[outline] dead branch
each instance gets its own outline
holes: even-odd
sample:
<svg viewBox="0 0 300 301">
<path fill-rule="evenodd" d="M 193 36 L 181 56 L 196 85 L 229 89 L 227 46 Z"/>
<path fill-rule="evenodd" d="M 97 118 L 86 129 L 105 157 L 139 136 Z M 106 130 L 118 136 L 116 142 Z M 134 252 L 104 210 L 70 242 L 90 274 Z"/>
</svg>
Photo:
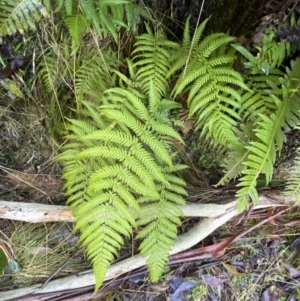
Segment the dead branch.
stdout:
<svg viewBox="0 0 300 301">
<path fill-rule="evenodd" d="M 32 223 L 47 222 L 75 222 L 75 219 L 70 209 L 66 206 L 49 205 L 34 203 L 24 203 L 18 202 L 0 201 L 0 218 L 4 219 L 24 221 Z M 221 204 L 208 203 L 204 204 L 200 203 L 187 203 L 186 205 L 180 206 L 184 216 L 195 217 L 208 217 L 215 218 L 223 215 L 230 211 L 235 209 L 236 205 L 235 201 L 228 202 L 230 203 L 219 205 Z M 282 192 L 275 190 L 270 190 L 267 195 L 266 193 L 260 196 L 259 203 L 254 207 L 257 209 L 270 207 L 291 205 L 296 203 L 296 198 L 285 196 Z"/>
</svg>

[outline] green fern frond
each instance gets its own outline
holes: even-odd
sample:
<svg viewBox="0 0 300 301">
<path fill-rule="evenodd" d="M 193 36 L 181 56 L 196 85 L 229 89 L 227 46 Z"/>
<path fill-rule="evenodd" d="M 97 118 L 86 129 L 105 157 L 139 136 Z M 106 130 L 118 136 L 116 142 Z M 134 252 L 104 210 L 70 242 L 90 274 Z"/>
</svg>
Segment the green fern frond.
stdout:
<svg viewBox="0 0 300 301">
<path fill-rule="evenodd" d="M 132 29 L 132 30 L 135 34 L 137 31 L 137 20 L 141 15 L 146 20 L 152 20 L 151 16 L 149 12 L 146 7 L 144 7 L 138 3 L 136 3 L 133 1 L 128 1 L 124 7 L 126 15 L 127 27 L 127 28 Z"/>
<path fill-rule="evenodd" d="M 100 57 L 98 52 L 91 52 L 82 62 L 81 66 L 76 71 L 75 84 L 76 82 L 76 90 L 78 99 L 84 99 L 87 94 L 94 98 L 96 103 L 100 96 L 101 97 L 104 91 L 109 88 L 114 84 L 110 70 L 111 70 L 117 67 L 117 59 L 115 54 L 110 51 L 105 52 L 101 52 Z"/>
<path fill-rule="evenodd" d="M 236 194 L 241 210 L 247 204 L 246 200 L 248 196 L 255 204 L 258 199 L 258 195 L 256 191 L 257 178 L 258 178 L 260 174 L 265 174 L 267 184 L 271 181 L 273 174 L 273 168 L 276 158 L 276 152 L 280 153 L 284 142 L 286 138 L 282 130 L 285 123 L 285 119 L 289 116 L 290 112 L 289 100 L 290 96 L 286 88 L 283 85 L 283 92 L 282 96 L 283 100 L 280 100 L 273 95 L 273 99 L 275 97 L 278 108 L 276 112 L 268 117 L 262 114 L 260 114 L 261 121 L 257 122 L 258 125 L 254 131 L 258 141 L 251 141 L 250 144 L 251 145 L 244 147 L 251 152 L 244 163 L 247 168 L 242 172 L 244 176 L 240 179 L 240 183 L 236 186 L 242 187 Z"/>
<path fill-rule="evenodd" d="M 245 167 L 244 163 L 248 157 L 250 151 L 245 148 L 246 144 L 245 142 L 235 140 L 231 143 L 228 146 L 227 152 L 224 160 L 223 161 L 222 166 L 224 169 L 224 175 L 219 181 L 216 185 L 216 186 L 223 185 L 229 182 L 230 180 L 235 179 L 244 171 Z"/>
<path fill-rule="evenodd" d="M 132 0 L 127 1 L 123 0 L 106 0 L 102 1 L 86 0 L 82 0 L 80 3 L 82 9 L 84 13 L 84 17 L 88 19 L 99 36 L 106 38 L 109 34 L 113 37 L 116 42 L 118 42 L 119 36 L 119 32 L 120 28 L 124 28 L 127 30 L 132 30 L 135 32 L 137 27 L 138 17 L 139 14 L 143 15 L 146 19 L 150 18 L 149 13 L 139 5 Z"/>
<path fill-rule="evenodd" d="M 90 21 L 91 21 L 97 33 L 101 36 L 102 36 L 102 34 L 100 26 L 99 27 L 100 22 L 99 17 L 96 10 L 96 5 L 95 1 L 89 0 L 81 0 L 80 3 L 81 6 L 85 16 L 89 22 Z"/>
<path fill-rule="evenodd" d="M 195 55 L 195 51 L 197 54 L 197 48 L 203 32 L 209 19 L 210 18 L 208 18 L 201 23 L 194 34 L 193 38 L 191 40 L 190 33 L 190 28 L 189 24 L 190 18 L 188 18 L 185 25 L 183 36 L 183 40 L 180 46 L 178 46 L 177 51 L 174 51 L 174 53 L 171 58 L 171 67 L 167 75 L 167 79 L 168 78 L 173 74 L 184 67 L 187 63 L 189 65 L 190 55 Z"/>
<path fill-rule="evenodd" d="M 69 122 L 69 123 L 66 128 L 68 130 L 73 133 L 73 136 L 69 135 L 67 137 L 71 139 L 76 139 L 76 135 L 78 137 L 86 135 L 93 132 L 97 129 L 97 127 L 87 120 L 83 120 L 67 119 Z"/>
<path fill-rule="evenodd" d="M 208 36 L 202 41 L 199 44 L 197 50 L 197 55 L 200 60 L 202 60 L 203 56 L 204 58 L 208 58 L 212 56 L 215 51 L 224 45 L 226 45 L 234 39 L 234 37 L 229 36 L 223 33 L 216 33 Z M 218 63 L 219 66 L 222 62 L 222 60 L 220 59 Z M 223 55 L 223 59 L 224 61 L 224 57 Z"/>
<path fill-rule="evenodd" d="M 73 39 L 75 43 L 75 48 L 78 48 L 80 45 L 80 37 L 81 35 L 89 26 L 90 25 L 87 20 L 82 14 L 79 13 L 71 16 L 67 16 L 65 19 L 66 24 Z"/>
<path fill-rule="evenodd" d="M 150 188 L 154 188 L 154 184 L 153 179 L 155 177 L 161 181 L 166 181 L 159 167 L 155 162 L 149 153 L 145 151 L 142 145 L 133 140 L 132 143 L 126 141 L 128 150 L 123 148 L 127 146 L 122 144 L 118 146 L 100 146 L 92 147 L 77 154 L 75 157 L 79 159 L 83 157 L 99 157 L 107 159 L 114 159 L 123 162 L 123 167 L 127 166 L 127 168 L 131 169 L 140 178 L 142 182 Z M 102 139 L 102 142 L 106 142 L 110 138 L 106 139 Z M 117 136 L 112 133 L 112 137 Z M 94 175 L 97 176 L 97 173 Z M 109 136 L 109 130 L 108 133 Z"/>
<path fill-rule="evenodd" d="M 299 66 L 300 62 L 291 62 L 291 69 L 286 68 L 286 73 L 283 77 L 272 75 L 251 75 L 247 77 L 247 82 L 252 88 L 251 92 L 245 92 L 242 96 L 242 105 L 239 111 L 242 121 L 234 130 L 237 140 L 232 140 L 228 147 L 227 158 L 224 163 L 226 171 L 225 175 L 218 184 L 222 184 L 240 174 L 243 174 L 238 185 L 240 188 L 236 195 L 238 199 L 240 209 L 244 209 L 248 204 L 247 200 L 257 201 L 258 197 L 256 189 L 257 180 L 260 175 L 265 175 L 267 184 L 271 181 L 273 173 L 273 167 L 276 159 L 280 154 L 286 138 L 283 131 L 290 130 L 296 126 L 300 125 L 299 111 L 300 109 L 299 99 L 300 101 Z M 296 186 L 291 184 L 292 191 Z"/>
<path fill-rule="evenodd" d="M 136 120 L 132 115 L 126 114 L 120 111 L 115 110 L 103 109 L 102 112 L 107 118 L 117 121 L 119 125 L 123 125 L 133 131 L 141 141 L 150 147 L 156 156 L 171 166 L 172 165 L 172 161 L 168 152 L 165 148 L 165 145 L 153 134 L 149 131 L 147 126 Z"/>
<path fill-rule="evenodd" d="M 67 16 L 68 16 L 72 15 L 74 6 L 75 7 L 76 5 L 77 7 L 76 0 L 57 0 L 56 3 L 55 12 L 59 12 L 64 10 L 65 11 Z"/>
<path fill-rule="evenodd" d="M 233 69 L 233 64 L 236 59 L 235 55 L 230 48 L 225 47 L 234 38 L 222 33 L 216 33 L 208 36 L 201 41 L 200 38 L 207 22 L 206 19 L 199 27 L 195 35 L 194 43 L 192 46 L 185 42 L 190 40 L 188 32 L 188 25 L 186 25 L 184 37 L 184 41 L 180 50 L 181 57 L 175 57 L 171 60 L 173 67 L 171 72 L 174 72 L 185 65 L 184 60 L 187 64 L 179 76 L 172 93 L 176 96 L 187 91 L 188 95 L 187 102 L 189 110 L 189 117 L 195 116 L 197 120 L 197 128 L 203 128 L 206 135 L 212 136 L 220 143 L 226 145 L 233 136 L 232 128 L 237 125 L 237 121 L 241 119 L 238 113 L 241 106 L 241 93 L 242 89 L 249 91 L 248 86 L 244 83 L 242 75 Z"/>
<path fill-rule="evenodd" d="M 131 89 L 117 88 L 112 88 L 114 89 L 109 89 L 106 91 L 106 95 L 116 103 L 119 103 L 126 107 L 132 114 L 133 112 L 134 117 L 140 119 L 148 120 L 150 117 L 148 110 L 140 96 L 135 91 Z"/>
<path fill-rule="evenodd" d="M 170 67 L 170 63 L 169 58 L 171 54 L 171 51 L 177 47 L 176 43 L 167 40 L 163 35 L 161 31 L 154 35 L 150 28 L 150 26 L 146 24 L 147 33 L 142 35 L 138 37 L 138 40 L 135 44 L 135 48 L 132 53 L 134 56 L 133 60 L 134 62 L 134 66 L 137 70 L 136 75 L 138 81 L 139 81 L 146 92 L 149 93 L 151 82 L 160 96 L 164 94 L 166 90 L 167 85 L 167 81 L 166 76 L 169 71 Z"/>
<path fill-rule="evenodd" d="M 45 87 L 48 92 L 53 91 L 56 86 L 57 88 L 57 85 L 59 77 L 60 70 L 57 58 L 53 56 L 53 54 L 49 55 L 45 55 L 43 56 L 43 60 L 39 65 L 39 73 Z"/>
<path fill-rule="evenodd" d="M 18 32 L 22 34 L 30 30 L 35 30 L 36 28 L 35 23 L 39 22 L 43 18 L 48 18 L 49 15 L 46 9 L 39 0 L 5 0 L 0 3 L 0 12 L 1 10 L 0 19 L 0 45 L 2 42 L 2 38 L 6 35 L 10 35 L 14 34 Z"/>
<path fill-rule="evenodd" d="M 65 162 L 64 178 L 67 180 L 66 187 L 69 198 L 68 203 L 72 208 L 77 221 L 76 228 L 82 232 L 81 241 L 87 248 L 87 254 L 93 263 L 94 269 L 101 268 L 101 272 L 95 270 L 96 290 L 102 282 L 110 263 L 123 243 L 122 236 L 128 236 L 131 232 L 131 228 L 136 226 L 135 217 L 140 218 L 145 228 L 151 224 L 155 227 L 154 235 L 162 235 L 161 243 L 152 245 L 153 254 L 160 254 L 158 260 L 160 269 L 156 272 L 160 273 L 168 257 L 168 253 L 176 236 L 176 227 L 180 222 L 179 216 L 181 212 L 177 205 L 185 202 L 181 195 L 186 195 L 185 184 L 175 173 L 186 166 L 173 164 L 172 144 L 174 139 L 181 139 L 173 128 L 172 122 L 168 121 L 169 109 L 174 107 L 174 103 L 168 99 L 163 107 L 164 101 L 157 101 L 158 94 L 149 98 L 122 76 L 123 83 L 128 83 L 129 87 L 107 89 L 103 94 L 103 105 L 98 107 L 83 101 L 79 112 L 85 116 L 84 120 L 69 120 L 67 137 L 70 141 L 65 147 L 66 151 L 60 156 Z M 151 206 L 154 211 L 164 209 L 169 213 L 158 219 L 158 223 L 152 216 L 143 218 L 140 212 L 140 205 Z M 159 238 L 152 236 L 147 242 L 154 240 Z M 160 224 L 168 228 L 159 230 Z M 165 252 L 159 253 L 159 248 L 164 248 Z M 171 219 L 171 213 L 177 215 Z M 155 113 L 154 107 L 158 108 Z M 151 112 L 149 108 L 151 102 Z"/>
<path fill-rule="evenodd" d="M 131 225 L 123 213 L 115 210 L 115 206 L 119 204 L 113 196 L 109 197 L 104 205 L 98 205 L 94 207 L 90 206 L 90 211 L 84 211 L 84 219 L 79 210 L 77 213 L 78 215 L 76 226 L 78 230 L 86 229 L 82 232 L 81 243 L 87 247 L 87 253 L 93 264 L 96 281 L 96 289 L 98 289 L 102 283 L 106 273 L 117 252 L 124 243 L 122 235 L 129 237 L 131 234 Z"/>
</svg>

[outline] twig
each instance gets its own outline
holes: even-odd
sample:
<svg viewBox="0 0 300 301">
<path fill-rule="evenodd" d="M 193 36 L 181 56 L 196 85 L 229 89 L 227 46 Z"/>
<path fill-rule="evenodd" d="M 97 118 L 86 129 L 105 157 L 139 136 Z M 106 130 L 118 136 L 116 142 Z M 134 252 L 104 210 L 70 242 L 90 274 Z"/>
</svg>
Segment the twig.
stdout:
<svg viewBox="0 0 300 301">
<path fill-rule="evenodd" d="M 65 261 L 59 268 L 50 275 L 42 285 L 41 288 L 45 287 L 49 281 L 63 269 L 70 261 L 71 260 L 85 248 L 81 248 L 75 252 L 71 257 L 66 260 Z"/>
</svg>

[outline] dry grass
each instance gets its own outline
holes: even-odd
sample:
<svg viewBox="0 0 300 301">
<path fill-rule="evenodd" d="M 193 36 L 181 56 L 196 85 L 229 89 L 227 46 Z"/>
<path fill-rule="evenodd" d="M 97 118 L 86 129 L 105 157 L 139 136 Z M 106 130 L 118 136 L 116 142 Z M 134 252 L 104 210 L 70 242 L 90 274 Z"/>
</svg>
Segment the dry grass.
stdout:
<svg viewBox="0 0 300 301">
<path fill-rule="evenodd" d="M 20 273 L 12 274 L 13 282 L 15 285 L 25 286 L 46 281 L 49 276 L 56 271 L 68 260 L 68 264 L 54 277 L 60 277 L 76 273 L 87 269 L 91 267 L 82 251 L 78 253 L 79 247 L 77 236 L 73 235 L 67 224 L 32 224 L 17 222 L 10 222 L 9 226 L 3 231 L 1 231 L 2 236 L 9 244 L 15 255 L 15 259 L 18 263 L 21 269 Z"/>
</svg>

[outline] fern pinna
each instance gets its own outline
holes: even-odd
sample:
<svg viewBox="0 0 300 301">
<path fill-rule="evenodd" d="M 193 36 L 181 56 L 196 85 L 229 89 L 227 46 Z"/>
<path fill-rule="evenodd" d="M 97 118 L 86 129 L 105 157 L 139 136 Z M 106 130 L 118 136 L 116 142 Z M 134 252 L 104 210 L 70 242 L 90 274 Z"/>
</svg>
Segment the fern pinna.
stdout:
<svg viewBox="0 0 300 301">
<path fill-rule="evenodd" d="M 145 70 L 151 70 L 146 66 L 156 64 L 162 67 L 161 75 L 169 71 L 168 52 L 173 48 L 168 44 L 160 43 L 158 38 L 149 31 L 143 38 L 151 40 L 148 48 L 142 45 L 143 35 L 136 46 L 136 57 L 143 52 L 152 53 L 151 60 L 145 60 L 142 64 L 136 59 L 133 63 L 128 61 L 131 79 L 116 70 L 121 86 L 108 89 L 102 94 L 102 104 L 99 108 L 86 101 L 82 101 L 83 108 L 80 113 L 84 114 L 85 120 L 69 120 L 66 151 L 59 158 L 65 162 L 64 176 L 67 180 L 66 187 L 69 196 L 68 203 L 74 211 L 76 218 L 76 229 L 81 231 L 81 242 L 86 247 L 87 253 L 93 264 L 96 280 L 96 289 L 100 287 L 111 262 L 124 242 L 124 237 L 131 235 L 133 226 L 141 229 L 136 239 L 141 239 L 140 251 L 143 256 L 147 256 L 147 262 L 152 280 L 157 281 L 162 272 L 177 234 L 177 227 L 180 223 L 181 211 L 177 205 L 184 204 L 185 183 L 177 174 L 186 166 L 174 164 L 173 141 L 182 139 L 174 129 L 170 117 L 170 109 L 178 107 L 176 103 L 167 97 L 166 76 L 153 77 L 146 81 Z M 164 54 L 156 56 L 156 52 Z"/>
</svg>

